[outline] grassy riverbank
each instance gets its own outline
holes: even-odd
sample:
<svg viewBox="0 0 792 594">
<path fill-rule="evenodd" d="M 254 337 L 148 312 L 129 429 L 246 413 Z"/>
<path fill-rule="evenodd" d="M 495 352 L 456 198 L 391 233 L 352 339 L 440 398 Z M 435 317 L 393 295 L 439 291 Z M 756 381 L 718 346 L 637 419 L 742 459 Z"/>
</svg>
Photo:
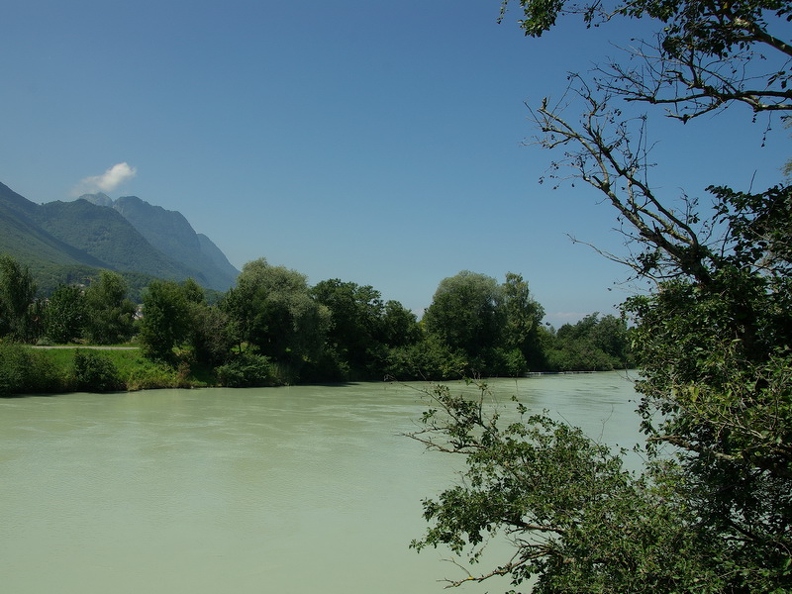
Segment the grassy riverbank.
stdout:
<svg viewBox="0 0 792 594">
<path fill-rule="evenodd" d="M 43 393 L 58 393 L 80 391 L 104 392 L 109 391 L 133 391 L 142 389 L 204 387 L 213 384 L 209 374 L 196 373 L 187 366 L 176 368 L 153 362 L 143 357 L 138 348 L 107 348 L 67 347 L 37 348 L 13 344 L 0 344 L 0 396 Z"/>
</svg>

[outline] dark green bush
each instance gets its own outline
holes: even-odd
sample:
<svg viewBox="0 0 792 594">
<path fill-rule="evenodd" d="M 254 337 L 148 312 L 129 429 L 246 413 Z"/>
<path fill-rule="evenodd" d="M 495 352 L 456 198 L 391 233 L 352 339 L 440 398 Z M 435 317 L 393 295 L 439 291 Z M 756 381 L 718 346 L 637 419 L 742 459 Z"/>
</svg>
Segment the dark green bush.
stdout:
<svg viewBox="0 0 792 594">
<path fill-rule="evenodd" d="M 47 393 L 60 391 L 63 387 L 62 379 L 59 375 L 56 368 L 42 353 L 34 351 L 27 346 L 11 343 L 0 343 L 0 396 L 37 393 Z"/>
<path fill-rule="evenodd" d="M 124 384 L 120 378 L 118 370 L 110 358 L 103 354 L 98 352 L 78 349 L 75 353 L 73 364 L 73 373 L 74 389 L 79 391 L 98 392 L 106 392 L 124 389 Z"/>
<path fill-rule="evenodd" d="M 275 375 L 271 362 L 267 357 L 243 351 L 227 363 L 217 368 L 216 372 L 219 384 L 223 386 L 236 388 L 266 386 L 273 384 Z"/>
</svg>

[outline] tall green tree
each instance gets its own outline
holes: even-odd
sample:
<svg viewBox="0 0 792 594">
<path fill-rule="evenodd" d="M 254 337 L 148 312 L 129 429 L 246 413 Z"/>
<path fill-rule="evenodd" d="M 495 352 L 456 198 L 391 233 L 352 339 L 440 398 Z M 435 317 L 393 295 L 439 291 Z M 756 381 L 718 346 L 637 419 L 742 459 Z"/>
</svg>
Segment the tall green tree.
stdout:
<svg viewBox="0 0 792 594">
<path fill-rule="evenodd" d="M 134 332 L 134 316 L 137 308 L 127 297 L 127 284 L 121 275 L 112 271 L 102 270 L 98 279 L 94 280 L 85 290 L 85 302 L 88 313 L 85 329 L 85 335 L 88 341 L 95 344 L 113 344 L 125 342 L 130 339 Z"/>
<path fill-rule="evenodd" d="M 281 266 L 271 266 L 263 258 L 246 264 L 237 280 L 236 286 L 229 291 L 225 299 L 224 307 L 235 324 L 242 342 L 256 347 L 261 354 L 288 368 L 288 373 L 296 375 L 306 362 L 320 354 L 330 325 L 330 311 L 312 297 L 305 275 Z"/>
<path fill-rule="evenodd" d="M 331 321 L 327 336 L 328 346 L 334 350 L 340 359 L 348 363 L 359 372 L 368 372 L 373 355 L 380 343 L 380 335 L 382 331 L 382 320 L 385 307 L 380 293 L 370 286 L 361 286 L 351 282 L 343 282 L 337 278 L 318 282 L 312 289 L 312 293 L 318 302 L 330 311 Z"/>
<path fill-rule="evenodd" d="M 142 317 L 138 326 L 138 335 L 144 356 L 173 364 L 177 358 L 173 349 L 186 341 L 192 325 L 190 303 L 185 287 L 174 281 L 154 280 L 148 287 L 143 296 Z"/>
<path fill-rule="evenodd" d="M 316 284 L 312 289 L 312 293 L 319 303 L 327 307 L 331 315 L 331 324 L 327 335 L 326 358 L 335 358 L 336 375 L 344 379 L 356 378 L 381 379 L 388 371 L 388 359 L 393 348 L 416 344 L 423 336 L 415 315 L 398 302 L 391 300 L 384 302 L 379 291 L 368 285 L 362 286 L 352 282 L 344 282 L 338 279 L 330 279 Z"/>
<path fill-rule="evenodd" d="M 472 357 L 482 355 L 486 350 L 499 346 L 504 325 L 503 292 L 496 279 L 483 274 L 467 271 L 463 271 L 454 276 L 443 279 L 438 286 L 432 301 L 423 318 L 423 322 L 428 333 L 436 335 L 452 348 L 459 349 Z"/>
<path fill-rule="evenodd" d="M 22 265 L 8 255 L 0 255 L 0 337 L 7 336 L 16 341 L 26 341 L 32 338 L 34 332 L 32 310 L 35 300 L 36 286 L 28 267 Z"/>
<path fill-rule="evenodd" d="M 503 345 L 506 350 L 517 349 L 531 369 L 540 370 L 544 364 L 544 358 L 539 337 L 539 330 L 544 314 L 544 308 L 534 299 L 530 293 L 528 284 L 521 275 L 509 272 L 503 284 L 503 304 L 505 315 L 505 325 L 503 333 Z"/>
<path fill-rule="evenodd" d="M 88 313 L 85 302 L 84 288 L 78 285 L 59 285 L 48 299 L 44 315 L 44 330 L 47 337 L 56 343 L 63 344 L 75 342 L 83 337 Z"/>
<path fill-rule="evenodd" d="M 385 344 L 391 347 L 397 347 L 415 344 L 421 340 L 422 336 L 422 332 L 416 316 L 413 312 L 404 307 L 400 302 L 393 300 L 388 300 L 385 304 L 380 327 L 381 338 Z"/>
<path fill-rule="evenodd" d="M 529 365 L 540 368 L 543 360 L 538 331 L 545 310 L 532 298 L 527 284 L 520 275 L 508 273 L 504 284 L 499 284 L 496 279 L 482 274 L 463 271 L 453 277 L 446 278 L 440 283 L 430 306 L 425 312 L 423 323 L 427 333 L 440 341 L 453 351 L 468 359 L 468 373 L 483 375 L 517 375 L 525 371 Z"/>
<path fill-rule="evenodd" d="M 476 561 L 488 536 L 505 532 L 516 546 L 513 557 L 468 579 L 484 580 L 493 575 L 508 575 L 516 586 L 533 577 L 535 592 L 671 592 L 740 593 L 792 591 L 792 314 L 790 299 L 792 188 L 782 184 L 758 192 L 711 186 L 716 208 L 708 211 L 697 201 L 668 196 L 649 182 L 645 114 L 627 120 L 617 99 L 665 107 L 664 115 L 686 121 L 743 103 L 756 112 L 790 112 L 792 100 L 787 64 L 792 54 L 788 24 L 792 3 L 749 0 L 740 2 L 686 0 L 572 4 L 521 0 L 525 34 L 538 37 L 565 14 L 582 13 L 588 23 L 604 25 L 618 17 L 641 17 L 656 25 L 656 37 L 640 45 L 634 60 L 606 63 L 590 76 L 571 77 L 582 113 L 572 121 L 546 101 L 532 112 L 544 147 L 563 151 L 553 168 L 568 166 L 577 176 L 601 192 L 614 210 L 635 255 L 622 260 L 639 277 L 654 283 L 653 291 L 629 300 L 625 308 L 634 316 L 636 354 L 642 370 L 640 413 L 647 436 L 645 470 L 636 476 L 623 470 L 621 456 L 604 449 L 578 431 L 517 406 L 517 422 L 502 423 L 502 410 L 489 415 L 484 399 L 470 400 L 441 389 L 431 394 L 434 406 L 424 415 L 425 430 L 414 435 L 430 447 L 466 456 L 466 481 L 425 502 L 425 517 L 433 523 L 416 547 L 446 545 Z"/>
</svg>

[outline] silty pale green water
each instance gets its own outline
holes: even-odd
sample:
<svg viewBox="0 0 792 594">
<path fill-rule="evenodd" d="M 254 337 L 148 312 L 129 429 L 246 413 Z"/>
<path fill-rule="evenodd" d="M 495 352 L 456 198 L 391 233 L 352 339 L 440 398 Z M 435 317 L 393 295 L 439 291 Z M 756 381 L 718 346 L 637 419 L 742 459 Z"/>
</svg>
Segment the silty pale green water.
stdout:
<svg viewBox="0 0 792 594">
<path fill-rule="evenodd" d="M 425 406 L 412 385 L 367 383 L 342 386 L 314 386 L 237 390 L 168 390 L 109 395 L 81 394 L 0 400 L 0 582 L 4 593 L 154 594 L 213 593 L 431 594 L 443 591 L 442 578 L 464 576 L 453 564 L 441 561 L 449 552 L 429 550 L 417 555 L 407 544 L 424 530 L 420 501 L 450 485 L 459 459 L 431 452 L 401 434 L 412 430 Z M 632 384 L 625 374 L 615 373 L 549 376 L 491 382 L 504 403 L 514 393 L 533 410 L 549 409 L 604 442 L 628 446 L 640 440 Z M 473 584 L 463 592 L 477 593 L 498 588 Z"/>
</svg>

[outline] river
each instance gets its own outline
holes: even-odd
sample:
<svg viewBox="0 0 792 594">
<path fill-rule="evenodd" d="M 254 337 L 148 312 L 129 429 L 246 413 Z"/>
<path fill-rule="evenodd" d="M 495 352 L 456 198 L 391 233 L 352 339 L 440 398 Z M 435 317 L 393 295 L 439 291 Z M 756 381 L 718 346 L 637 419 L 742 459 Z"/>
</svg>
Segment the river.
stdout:
<svg viewBox="0 0 792 594">
<path fill-rule="evenodd" d="M 0 399 L 0 581 L 3 593 L 156 594 L 276 593 L 281 594 L 436 594 L 443 591 L 442 577 L 461 577 L 459 568 L 443 560 L 449 552 L 408 550 L 409 541 L 423 534 L 420 498 L 436 494 L 454 481 L 454 461 L 402 435 L 414 429 L 424 407 L 414 384 L 364 383 L 339 386 L 308 386 L 256 389 L 159 390 L 120 394 L 84 394 Z M 515 393 L 532 411 L 547 409 L 605 443 L 630 446 L 640 440 L 634 393 L 628 374 L 612 372 L 580 375 L 553 375 L 490 382 L 495 392 L 505 403 Z M 473 584 L 457 591 L 476 594 L 497 588 Z"/>
</svg>

